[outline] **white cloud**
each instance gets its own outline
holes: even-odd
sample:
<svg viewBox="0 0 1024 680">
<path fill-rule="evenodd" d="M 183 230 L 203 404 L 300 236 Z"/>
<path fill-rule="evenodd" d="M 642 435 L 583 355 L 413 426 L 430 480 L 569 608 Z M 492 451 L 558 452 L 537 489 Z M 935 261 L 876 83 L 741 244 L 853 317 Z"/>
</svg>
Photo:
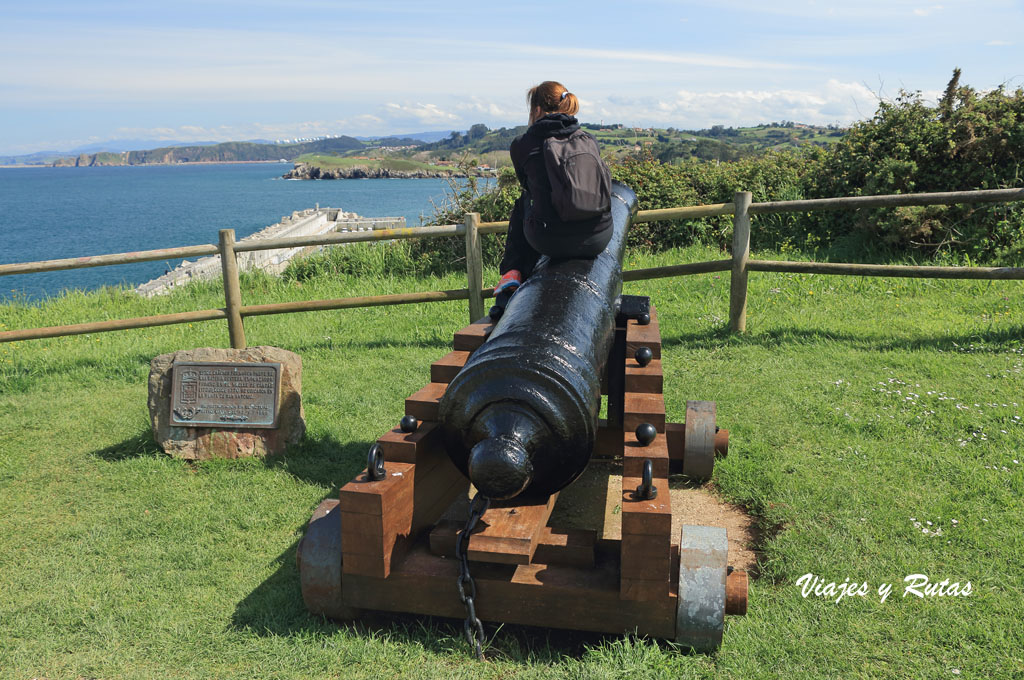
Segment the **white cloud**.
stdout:
<svg viewBox="0 0 1024 680">
<path fill-rule="evenodd" d="M 525 97 L 520 106 L 510 106 L 510 102 L 502 101 L 486 100 L 476 95 L 472 95 L 468 100 L 457 103 L 454 107 L 464 115 L 473 115 L 482 116 L 490 120 L 501 121 L 508 121 L 523 118 L 525 123 L 526 111 Z"/>
<path fill-rule="evenodd" d="M 659 98 L 637 101 L 626 98 L 611 98 L 597 103 L 588 119 L 596 117 L 607 122 L 629 122 L 688 128 L 696 128 L 719 124 L 736 126 L 783 120 L 814 124 L 847 123 L 870 116 L 877 107 L 877 96 L 862 84 L 833 80 L 826 81 L 818 90 L 779 89 L 773 90 L 699 91 L 679 90 L 673 98 Z"/>
<path fill-rule="evenodd" d="M 925 7 L 920 7 L 913 9 L 913 14 L 924 17 L 943 10 L 945 8 L 941 5 L 933 5 Z"/>
<path fill-rule="evenodd" d="M 447 124 L 460 119 L 457 115 L 441 110 L 436 104 L 426 104 L 418 103 L 414 105 L 405 105 L 394 103 L 387 103 L 384 108 L 395 118 L 412 118 L 423 124 Z"/>
</svg>

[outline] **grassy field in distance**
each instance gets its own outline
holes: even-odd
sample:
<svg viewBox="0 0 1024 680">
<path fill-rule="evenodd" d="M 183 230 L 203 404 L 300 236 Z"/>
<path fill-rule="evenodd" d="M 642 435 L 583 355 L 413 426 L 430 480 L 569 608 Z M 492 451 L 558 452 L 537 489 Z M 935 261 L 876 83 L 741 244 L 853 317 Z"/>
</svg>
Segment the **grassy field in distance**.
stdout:
<svg viewBox="0 0 1024 680">
<path fill-rule="evenodd" d="M 371 170 L 381 168 L 390 170 L 411 172 L 416 170 L 435 171 L 442 169 L 437 166 L 403 158 L 368 159 L 345 156 L 318 154 L 304 154 L 295 159 L 296 163 L 305 163 L 326 169 L 363 167 Z"/>
</svg>

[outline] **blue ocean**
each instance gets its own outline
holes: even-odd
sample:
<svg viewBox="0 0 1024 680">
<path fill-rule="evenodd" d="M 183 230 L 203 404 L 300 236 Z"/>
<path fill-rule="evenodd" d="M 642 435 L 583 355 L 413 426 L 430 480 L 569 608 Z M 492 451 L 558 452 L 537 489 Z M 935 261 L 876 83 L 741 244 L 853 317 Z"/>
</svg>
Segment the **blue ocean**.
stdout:
<svg viewBox="0 0 1024 680">
<path fill-rule="evenodd" d="M 444 180 L 424 179 L 340 180 L 305 181 L 280 179 L 292 166 L 288 163 L 71 168 L 0 168 L 0 264 L 43 260 L 201 244 L 216 244 L 220 228 L 233 228 L 239 239 L 279 221 L 282 216 L 317 205 L 338 208 L 367 217 L 405 216 L 407 226 L 417 226 L 433 215 L 432 201 L 440 206 L 448 186 Z M 158 276 L 179 263 L 180 259 L 136 264 L 0 277 L 0 300 L 39 300 L 67 289 L 93 289 L 105 285 L 136 285 Z"/>
</svg>

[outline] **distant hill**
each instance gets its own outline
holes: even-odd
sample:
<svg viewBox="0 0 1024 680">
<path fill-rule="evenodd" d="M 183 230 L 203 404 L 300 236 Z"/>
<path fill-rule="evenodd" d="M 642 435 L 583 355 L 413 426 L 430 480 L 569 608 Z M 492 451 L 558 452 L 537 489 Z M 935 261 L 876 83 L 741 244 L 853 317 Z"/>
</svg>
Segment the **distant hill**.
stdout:
<svg viewBox="0 0 1024 680">
<path fill-rule="evenodd" d="M 808 146 L 826 146 L 842 138 L 846 130 L 836 127 L 822 127 L 784 121 L 741 128 L 718 126 L 699 130 L 629 127 L 619 124 L 598 124 L 583 122 L 582 126 L 594 134 L 600 143 L 603 155 L 614 160 L 647 153 L 666 163 L 694 160 L 733 161 L 746 157 L 759 155 L 771 150 L 793 149 Z M 406 157 L 423 162 L 447 161 L 461 163 L 467 160 L 498 167 L 508 164 L 508 151 L 511 141 L 526 130 L 526 125 L 492 130 L 481 124 L 472 126 L 466 133 L 453 132 L 447 137 L 406 152 Z"/>
<path fill-rule="evenodd" d="M 374 144 L 385 147 L 421 146 L 423 142 L 417 139 L 408 137 L 388 137 L 370 141 L 369 144 L 373 145 Z"/>
<path fill-rule="evenodd" d="M 356 157 L 345 157 L 334 155 L 307 154 L 297 158 L 293 169 L 283 176 L 287 179 L 352 179 L 375 178 L 434 178 L 465 177 L 468 173 L 477 176 L 494 176 L 493 171 L 484 171 L 476 169 L 468 170 L 449 165 L 445 166 L 419 162 L 405 158 L 389 157 L 371 159 L 364 156 Z"/>
<path fill-rule="evenodd" d="M 209 162 L 241 162 L 291 160 L 303 154 L 314 153 L 339 153 L 366 148 L 364 143 L 352 137 L 343 136 L 294 144 L 266 144 L 246 142 L 228 142 L 205 146 L 198 145 L 163 147 L 153 149 L 125 151 L 118 153 L 107 152 L 87 153 L 58 159 L 52 165 L 59 167 L 81 167 Z"/>
<path fill-rule="evenodd" d="M 364 141 L 370 141 L 386 139 L 401 139 L 403 138 L 416 140 L 423 143 L 431 143 L 450 136 L 453 130 L 446 130 L 444 131 L 433 131 L 413 133 L 405 133 L 389 135 L 385 137 L 375 136 L 371 137 L 365 136 L 358 136 L 355 138 Z"/>
<path fill-rule="evenodd" d="M 580 123 L 599 140 L 603 156 L 612 161 L 649 156 L 666 163 L 693 161 L 728 162 L 776 151 L 812 146 L 826 146 L 842 138 L 846 130 L 836 127 L 821 127 L 783 121 L 742 128 L 718 126 L 697 130 L 627 127 L 621 124 Z M 351 166 L 375 172 L 380 166 L 388 170 L 401 158 L 431 169 L 423 172 L 447 172 L 451 169 L 485 175 L 511 164 L 508 149 L 513 139 L 527 130 L 525 125 L 493 130 L 477 123 L 464 133 L 453 131 L 438 141 L 416 144 L 410 137 L 367 140 L 365 147 L 354 151 L 317 154 L 297 159 L 297 170 L 292 174 L 301 178 L 328 176 L 340 177 L 359 176 L 346 169 Z"/>
<path fill-rule="evenodd" d="M 211 146 L 220 143 L 215 141 L 198 141 L 192 142 L 144 139 L 120 139 L 99 142 L 77 147 L 62 155 L 105 152 L 116 153 L 128 151 L 144 150 L 162 147 L 189 146 Z"/>
<path fill-rule="evenodd" d="M 71 152 L 42 152 L 18 156 L 0 157 L 0 164 L 51 164 L 55 166 L 90 166 L 165 164 L 205 162 L 292 161 L 304 154 L 322 154 L 339 156 L 384 155 L 432 164 L 439 161 L 461 163 L 468 159 L 493 168 L 508 165 L 508 147 L 513 138 L 526 130 L 526 125 L 492 130 L 482 124 L 475 124 L 466 131 L 435 131 L 376 137 L 343 136 L 299 143 L 279 144 L 262 140 L 243 142 L 173 144 L 163 143 L 155 147 L 137 148 L 150 140 L 120 140 L 83 146 Z M 604 154 L 613 159 L 625 157 L 639 152 L 648 153 L 666 163 L 689 159 L 730 161 L 775 150 L 813 145 L 826 146 L 842 138 L 846 130 L 834 126 L 822 127 L 784 121 L 741 128 L 717 126 L 699 130 L 628 127 L 620 124 L 581 123 L 600 140 Z"/>
<path fill-rule="evenodd" d="M 0 165 L 50 165 L 61 159 L 73 156 L 77 157 L 83 154 L 118 153 L 129 151 L 152 149 L 159 147 L 188 146 L 211 146 L 219 143 L 214 141 L 184 142 L 178 141 L 135 139 L 118 139 L 84 145 L 66 151 L 43 151 L 17 155 L 0 156 Z M 248 140 L 255 142 L 263 142 L 266 140 Z"/>
<path fill-rule="evenodd" d="M 60 157 L 67 155 L 67 152 L 53 151 L 42 151 L 29 154 L 4 156 L 0 155 L 0 165 L 47 165 L 51 164 Z"/>
</svg>

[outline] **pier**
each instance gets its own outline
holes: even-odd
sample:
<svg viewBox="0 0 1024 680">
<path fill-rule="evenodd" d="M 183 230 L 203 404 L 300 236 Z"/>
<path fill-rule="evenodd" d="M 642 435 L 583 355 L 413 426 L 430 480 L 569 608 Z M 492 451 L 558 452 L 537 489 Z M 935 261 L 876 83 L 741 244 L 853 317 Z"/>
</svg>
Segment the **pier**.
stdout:
<svg viewBox="0 0 1024 680">
<path fill-rule="evenodd" d="M 240 240 L 238 244 L 287 237 L 304 237 L 317 236 L 338 232 L 356 232 L 405 228 L 405 217 L 365 217 L 335 208 L 321 208 L 317 207 L 294 212 L 289 216 L 283 216 L 280 221 Z M 216 279 L 222 275 L 220 255 L 213 255 L 193 261 L 186 260 L 163 275 L 138 286 L 134 291 L 145 297 L 166 294 L 176 287 L 197 280 Z M 239 269 L 243 271 L 259 269 L 272 274 L 279 274 L 285 269 L 292 258 L 316 252 L 331 246 L 318 245 L 310 246 L 239 252 L 237 258 Z"/>
</svg>

